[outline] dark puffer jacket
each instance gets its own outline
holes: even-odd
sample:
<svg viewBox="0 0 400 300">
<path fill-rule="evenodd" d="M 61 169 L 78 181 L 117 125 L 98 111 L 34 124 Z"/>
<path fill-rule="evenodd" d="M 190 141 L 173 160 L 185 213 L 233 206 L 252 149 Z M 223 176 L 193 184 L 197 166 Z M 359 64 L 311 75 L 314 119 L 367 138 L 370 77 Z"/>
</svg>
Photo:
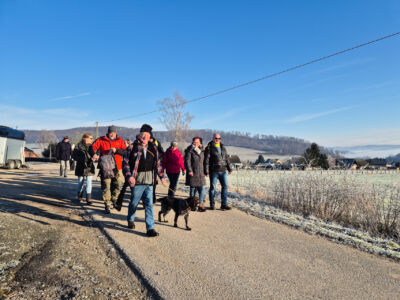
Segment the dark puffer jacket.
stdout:
<svg viewBox="0 0 400 300">
<path fill-rule="evenodd" d="M 204 150 L 201 151 L 199 155 L 191 144 L 185 151 L 185 156 L 186 178 L 186 185 L 193 187 L 200 187 L 206 185 L 204 170 Z M 193 176 L 188 175 L 192 171 Z"/>
<path fill-rule="evenodd" d="M 62 160 L 66 161 L 71 159 L 72 149 L 71 145 L 69 142 L 65 142 L 64 140 L 56 145 L 56 156 L 58 160 Z"/>
<path fill-rule="evenodd" d="M 220 144 L 221 151 L 221 155 L 219 152 L 212 141 L 208 143 L 208 144 L 205 151 L 205 165 L 204 169 L 206 175 L 213 173 L 219 173 L 226 172 L 227 169 L 229 173 L 232 171 L 228 157 L 227 151 L 224 145 Z"/>
<path fill-rule="evenodd" d="M 82 141 L 76 145 L 72 155 L 73 158 L 77 163 L 75 170 L 75 175 L 78 176 L 94 176 L 95 174 L 95 169 L 94 164 L 91 158 L 92 157 L 94 153 L 90 145 L 87 145 Z"/>
</svg>

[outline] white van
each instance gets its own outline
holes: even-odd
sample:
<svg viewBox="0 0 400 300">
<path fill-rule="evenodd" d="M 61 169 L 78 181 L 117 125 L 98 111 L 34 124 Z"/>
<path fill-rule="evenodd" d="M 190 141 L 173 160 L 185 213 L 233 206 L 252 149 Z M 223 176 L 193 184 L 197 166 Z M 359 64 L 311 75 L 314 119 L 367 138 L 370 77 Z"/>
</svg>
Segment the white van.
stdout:
<svg viewBox="0 0 400 300">
<path fill-rule="evenodd" d="M 25 136 L 24 132 L 13 129 L 6 126 L 0 126 L 0 166 L 9 168 L 10 169 L 19 169 L 25 162 L 24 147 L 25 149 Z"/>
</svg>

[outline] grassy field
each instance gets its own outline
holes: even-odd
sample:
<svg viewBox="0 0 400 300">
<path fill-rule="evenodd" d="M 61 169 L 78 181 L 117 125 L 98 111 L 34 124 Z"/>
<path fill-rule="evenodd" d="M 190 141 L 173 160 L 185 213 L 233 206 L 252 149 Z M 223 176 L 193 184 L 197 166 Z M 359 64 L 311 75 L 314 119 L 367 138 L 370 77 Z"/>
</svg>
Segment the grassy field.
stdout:
<svg viewBox="0 0 400 300">
<path fill-rule="evenodd" d="M 400 172 L 396 171 L 285 171 L 272 171 L 240 170 L 234 172 L 230 178 L 230 192 L 244 196 L 248 196 L 287 211 L 307 216 L 312 215 L 327 221 L 333 221 L 345 226 L 367 231 L 374 235 L 383 236 L 399 239 L 400 233 Z"/>
<path fill-rule="evenodd" d="M 393 186 L 400 186 L 400 172 L 395 170 L 379 171 L 339 170 L 315 171 L 296 171 L 264 170 L 238 170 L 233 172 L 230 181 L 231 191 L 234 192 L 238 190 L 242 192 L 248 191 L 252 192 L 253 191 L 265 190 L 267 192 L 273 192 L 269 190 L 275 181 L 283 179 L 300 178 L 328 177 L 333 181 L 341 182 L 348 181 L 357 182 L 361 185 L 373 185 L 382 187 Z"/>
</svg>

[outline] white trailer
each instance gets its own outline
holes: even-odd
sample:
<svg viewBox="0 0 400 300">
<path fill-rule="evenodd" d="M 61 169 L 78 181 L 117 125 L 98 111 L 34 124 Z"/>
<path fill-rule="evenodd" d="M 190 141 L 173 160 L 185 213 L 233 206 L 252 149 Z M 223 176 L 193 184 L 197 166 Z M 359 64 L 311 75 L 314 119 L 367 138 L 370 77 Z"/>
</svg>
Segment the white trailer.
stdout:
<svg viewBox="0 0 400 300">
<path fill-rule="evenodd" d="M 19 169 L 25 162 L 25 157 L 24 153 L 25 145 L 25 136 L 24 132 L 20 131 L 4 126 L 0 126 L 0 167 L 6 167 L 10 169 Z"/>
</svg>

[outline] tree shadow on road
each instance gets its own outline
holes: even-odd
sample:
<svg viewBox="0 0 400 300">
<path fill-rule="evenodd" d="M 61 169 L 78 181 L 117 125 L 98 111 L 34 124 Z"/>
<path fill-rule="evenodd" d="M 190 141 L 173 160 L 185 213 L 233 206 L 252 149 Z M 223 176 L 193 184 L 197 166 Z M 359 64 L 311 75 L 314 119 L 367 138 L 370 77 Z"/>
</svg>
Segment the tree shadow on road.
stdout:
<svg viewBox="0 0 400 300">
<path fill-rule="evenodd" d="M 35 171 L 18 171 L 12 172 L 8 170 L 0 170 L 0 212 L 14 213 L 17 216 L 47 225 L 51 225 L 51 223 L 45 221 L 45 219 L 70 222 L 82 226 L 91 227 L 92 223 L 85 220 L 77 220 L 69 217 L 69 210 L 80 209 L 84 209 L 83 205 L 72 202 L 77 198 L 77 179 L 72 177 L 60 177 L 53 174 L 49 175 Z M 122 225 L 117 221 L 126 220 L 126 216 L 120 214 L 116 214 L 104 215 L 101 194 L 100 186 L 99 182 L 94 182 L 93 187 L 94 205 L 89 208 L 92 214 L 100 215 L 103 214 L 104 220 L 92 219 L 102 228 L 117 229 L 124 232 L 127 232 L 144 237 L 145 233 L 134 231 Z M 134 222 L 145 222 L 140 217 Z M 55 209 L 46 209 L 45 205 L 57 208 Z M 126 194 L 125 199 L 128 198 Z"/>
</svg>

